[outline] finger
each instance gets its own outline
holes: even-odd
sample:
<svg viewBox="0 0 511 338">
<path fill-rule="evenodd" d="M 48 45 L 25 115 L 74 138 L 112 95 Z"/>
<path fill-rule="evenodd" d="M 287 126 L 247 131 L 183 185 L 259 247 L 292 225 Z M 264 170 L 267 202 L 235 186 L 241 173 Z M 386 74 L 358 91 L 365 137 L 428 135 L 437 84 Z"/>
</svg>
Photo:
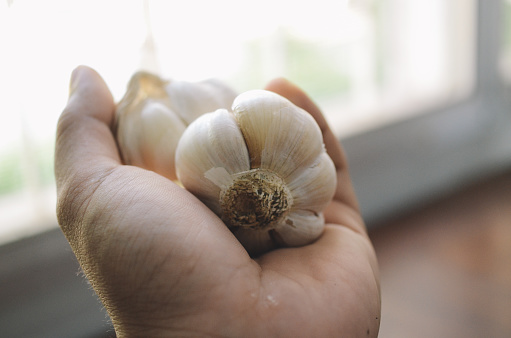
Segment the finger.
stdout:
<svg viewBox="0 0 511 338">
<path fill-rule="evenodd" d="M 308 96 L 305 92 L 298 87 L 287 80 L 282 78 L 278 78 L 271 81 L 265 88 L 289 99 L 292 103 L 300 107 L 308 112 L 314 117 L 320 128 L 323 134 L 323 139 L 327 152 L 334 162 L 337 172 L 338 185 L 334 199 L 340 202 L 348 205 L 358 211 L 358 203 L 354 192 L 349 174 L 347 160 L 344 152 L 339 141 L 330 128 L 320 109 L 317 106 Z M 327 219 L 327 222 L 338 223 L 333 219 Z"/>
<path fill-rule="evenodd" d="M 88 204 L 88 199 L 102 180 L 111 169 L 119 165 L 120 161 L 114 137 L 111 131 L 111 126 L 113 122 L 115 107 L 112 96 L 104 81 L 95 71 L 87 67 L 81 66 L 74 70 L 71 79 L 69 100 L 58 122 L 57 129 L 55 152 L 55 174 L 57 189 L 57 215 L 62 229 L 71 242 L 79 238 L 79 228 L 81 207 Z"/>
<path fill-rule="evenodd" d="M 79 174 L 89 175 L 91 170 L 95 170 L 100 166 L 110 166 L 120 162 L 116 144 L 111 129 L 114 117 L 115 107 L 111 93 L 102 78 L 93 70 L 84 66 L 75 69 L 71 78 L 69 100 L 58 122 L 57 131 L 55 159 L 55 172 L 58 185 L 66 178 Z"/>
</svg>

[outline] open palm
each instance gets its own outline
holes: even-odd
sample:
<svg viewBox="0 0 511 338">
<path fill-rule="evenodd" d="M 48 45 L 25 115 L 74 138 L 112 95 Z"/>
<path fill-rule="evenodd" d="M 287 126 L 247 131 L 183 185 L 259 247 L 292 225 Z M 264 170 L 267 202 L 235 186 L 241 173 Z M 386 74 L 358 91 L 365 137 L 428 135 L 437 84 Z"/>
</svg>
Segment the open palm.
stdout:
<svg viewBox="0 0 511 338">
<path fill-rule="evenodd" d="M 380 317 L 380 297 L 376 258 L 358 209 L 341 147 L 327 125 L 319 110 L 301 90 L 283 79 L 272 81 L 267 88 L 284 96 L 313 115 L 322 129 L 326 147 L 337 168 L 338 186 L 334 200 L 325 211 L 326 231 L 316 242 L 304 247 L 279 249 L 252 259 L 219 218 L 190 193 L 158 174 L 135 167 L 122 165 L 112 131 L 115 106 L 107 86 L 96 72 L 86 67 L 79 67 L 73 72 L 69 102 L 59 121 L 57 136 L 55 167 L 58 191 L 58 211 L 59 222 L 89 280 L 107 309 L 119 337 L 223 336 L 228 337 L 360 337 L 377 336 Z"/>
</svg>

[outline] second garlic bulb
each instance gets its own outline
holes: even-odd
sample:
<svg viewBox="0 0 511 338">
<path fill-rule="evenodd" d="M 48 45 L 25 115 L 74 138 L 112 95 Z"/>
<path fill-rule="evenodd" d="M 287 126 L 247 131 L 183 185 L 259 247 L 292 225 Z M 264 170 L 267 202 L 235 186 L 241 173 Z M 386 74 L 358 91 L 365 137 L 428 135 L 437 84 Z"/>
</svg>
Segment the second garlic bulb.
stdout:
<svg viewBox="0 0 511 338">
<path fill-rule="evenodd" d="M 134 74 L 129 83 L 126 93 L 117 106 L 116 115 L 116 137 L 124 163 L 137 166 L 154 171 L 172 180 L 176 179 L 174 162 L 177 143 L 188 124 L 203 114 L 217 109 L 230 107 L 235 97 L 236 93 L 218 80 L 213 79 L 195 83 L 171 80 L 167 81 L 154 74 L 141 71 Z"/>
<path fill-rule="evenodd" d="M 336 187 L 336 173 L 334 165 L 324 148 L 321 131 L 312 116 L 286 99 L 272 92 L 261 90 L 252 90 L 237 96 L 232 106 L 232 113 L 224 109 L 203 115 L 189 125 L 181 137 L 176 150 L 176 169 L 178 178 L 184 187 L 196 196 L 220 217 L 249 252 L 256 255 L 281 246 L 299 246 L 311 243 L 320 236 L 324 228 L 323 211 L 333 197 Z"/>
</svg>

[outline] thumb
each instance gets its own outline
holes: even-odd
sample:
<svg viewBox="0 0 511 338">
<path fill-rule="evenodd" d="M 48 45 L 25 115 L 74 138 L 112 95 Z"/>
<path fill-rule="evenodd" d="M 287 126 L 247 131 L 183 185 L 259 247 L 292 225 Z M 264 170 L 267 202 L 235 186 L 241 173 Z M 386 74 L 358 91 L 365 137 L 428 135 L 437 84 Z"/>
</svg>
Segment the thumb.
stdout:
<svg viewBox="0 0 511 338">
<path fill-rule="evenodd" d="M 55 155 L 55 172 L 57 185 L 67 178 L 73 177 L 79 172 L 83 173 L 88 170 L 96 170 L 98 166 L 103 165 L 108 162 L 109 167 L 114 162 L 120 163 L 117 147 L 111 129 L 114 120 L 115 106 L 111 93 L 100 75 L 90 68 L 81 65 L 73 71 L 70 83 L 70 92 L 68 102 L 58 121 L 57 129 Z"/>
</svg>

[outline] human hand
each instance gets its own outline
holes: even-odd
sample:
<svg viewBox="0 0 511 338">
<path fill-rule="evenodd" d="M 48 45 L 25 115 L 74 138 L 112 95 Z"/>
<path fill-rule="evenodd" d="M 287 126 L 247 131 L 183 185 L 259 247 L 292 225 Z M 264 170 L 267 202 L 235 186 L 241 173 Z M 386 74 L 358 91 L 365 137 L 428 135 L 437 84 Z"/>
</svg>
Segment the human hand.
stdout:
<svg viewBox="0 0 511 338">
<path fill-rule="evenodd" d="M 313 244 L 298 248 L 279 249 L 252 259 L 218 217 L 192 195 L 171 181 L 155 173 L 131 166 L 122 165 L 112 130 L 115 106 L 107 86 L 96 72 L 86 67 L 79 67 L 72 74 L 69 102 L 59 120 L 56 145 L 55 165 L 58 199 L 57 212 L 60 225 L 89 280 L 108 311 L 118 337 L 220 336 L 239 337 L 374 337 L 378 334 L 380 315 L 380 295 L 376 257 L 358 209 L 342 149 L 317 107 L 300 89 L 283 79 L 272 81 L 266 88 L 286 97 L 313 115 L 322 130 L 327 151 L 335 163 L 338 177 L 338 187 L 333 201 L 325 211 L 326 228 L 322 236 Z"/>
</svg>

